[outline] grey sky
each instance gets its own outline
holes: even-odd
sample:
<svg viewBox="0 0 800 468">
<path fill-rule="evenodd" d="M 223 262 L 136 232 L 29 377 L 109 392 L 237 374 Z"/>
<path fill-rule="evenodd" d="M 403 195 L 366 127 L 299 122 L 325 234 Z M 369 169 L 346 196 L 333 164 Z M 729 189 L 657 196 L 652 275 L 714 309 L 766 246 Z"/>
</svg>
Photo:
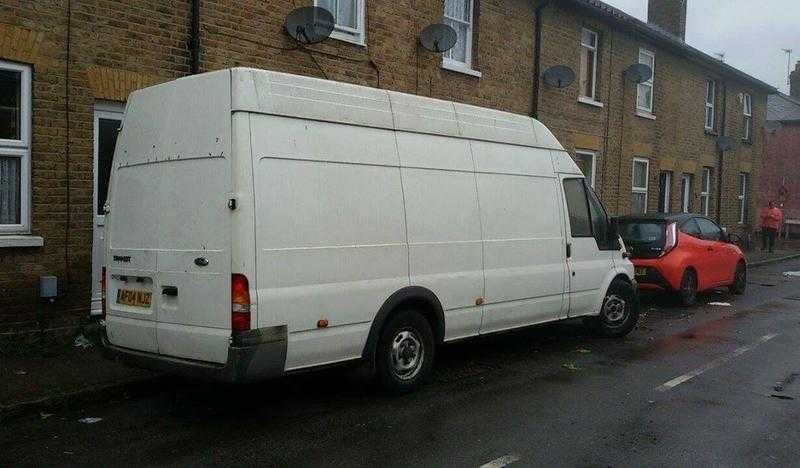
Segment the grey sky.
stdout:
<svg viewBox="0 0 800 468">
<path fill-rule="evenodd" d="M 800 0 L 688 0 L 687 43 L 709 54 L 724 52 L 727 63 L 788 93 L 786 70 L 786 54 L 780 49 L 787 48 L 795 49 L 792 55 L 792 69 L 800 57 Z M 646 22 L 648 0 L 603 0 L 608 3 Z"/>
</svg>

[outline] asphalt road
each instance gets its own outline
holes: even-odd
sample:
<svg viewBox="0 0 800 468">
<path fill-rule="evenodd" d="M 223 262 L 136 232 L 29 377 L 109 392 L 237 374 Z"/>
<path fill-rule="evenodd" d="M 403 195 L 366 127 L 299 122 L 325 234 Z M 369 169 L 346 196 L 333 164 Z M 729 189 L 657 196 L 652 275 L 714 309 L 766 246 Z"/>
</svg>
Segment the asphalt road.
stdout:
<svg viewBox="0 0 800 468">
<path fill-rule="evenodd" d="M 351 374 L 341 370 L 295 376 L 280 381 L 245 387 L 228 387 L 173 380 L 154 396 L 118 401 L 60 412 L 47 418 L 29 417 L 0 428 L 0 466 L 93 465 L 369 466 L 478 467 L 485 464 L 527 466 L 800 466 L 800 278 L 786 278 L 781 272 L 800 269 L 800 260 L 752 270 L 747 295 L 711 294 L 700 297 L 704 304 L 690 309 L 675 308 L 666 297 L 646 298 L 641 323 L 626 340 L 606 340 L 587 336 L 579 323 L 565 322 L 445 347 L 439 355 L 434 381 L 418 393 L 402 397 L 381 397 Z M 77 421 L 83 417 L 103 418 L 92 425 Z M 712 306 L 711 302 L 731 302 L 732 306 Z"/>
</svg>

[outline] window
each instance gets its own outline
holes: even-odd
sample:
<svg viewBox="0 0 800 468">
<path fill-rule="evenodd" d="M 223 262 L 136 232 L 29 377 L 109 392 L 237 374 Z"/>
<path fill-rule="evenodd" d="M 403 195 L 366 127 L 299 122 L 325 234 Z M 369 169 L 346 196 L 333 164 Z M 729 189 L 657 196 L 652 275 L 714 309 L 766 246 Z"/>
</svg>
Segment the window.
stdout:
<svg viewBox="0 0 800 468">
<path fill-rule="evenodd" d="M 580 95 L 595 101 L 596 78 L 597 72 L 597 62 L 598 34 L 590 30 L 583 28 L 581 35 L 581 54 L 580 77 Z"/>
<path fill-rule="evenodd" d="M 322 7 L 328 10 L 333 14 L 335 21 L 335 27 L 331 37 L 337 39 L 362 45 L 365 43 L 364 22 L 364 0 L 315 0 L 315 5 Z"/>
<path fill-rule="evenodd" d="M 633 163 L 632 192 L 631 213 L 636 214 L 646 213 L 647 209 L 647 195 L 648 189 L 649 163 L 648 159 L 634 158 Z"/>
<path fill-rule="evenodd" d="M 31 72 L 29 66 L 0 61 L 0 233 L 24 233 L 29 231 L 30 173 L 30 129 L 31 107 Z"/>
<path fill-rule="evenodd" d="M 687 234 L 696 238 L 700 238 L 702 237 L 700 228 L 695 218 L 691 218 L 683 224 L 680 228 L 681 232 Z"/>
<path fill-rule="evenodd" d="M 618 240 L 609 238 L 609 219 L 606 211 L 593 189 L 587 189 L 591 218 L 593 235 L 600 250 L 613 250 L 618 249 L 619 245 Z"/>
<path fill-rule="evenodd" d="M 689 174 L 683 174 L 681 182 L 681 210 L 683 213 L 687 213 L 691 212 L 691 203 L 692 185 L 693 175 Z"/>
<path fill-rule="evenodd" d="M 655 68 L 655 58 L 653 53 L 645 49 L 640 49 L 639 54 L 639 63 L 647 65 L 651 68 L 652 72 L 651 78 L 648 81 L 638 84 L 637 89 L 637 109 L 649 113 L 653 113 L 653 95 Z"/>
<path fill-rule="evenodd" d="M 595 183 L 595 152 L 584 150 L 576 150 L 575 159 L 576 164 L 578 165 L 591 187 L 594 187 Z"/>
<path fill-rule="evenodd" d="M 703 239 L 711 241 L 719 241 L 723 238 L 723 234 L 721 229 L 713 222 L 705 218 L 696 218 L 696 221 L 700 229 L 701 235 Z"/>
<path fill-rule="evenodd" d="M 573 238 L 580 237 L 592 237 L 592 232 L 591 223 L 585 187 L 583 179 L 564 179 L 563 184 L 568 207 L 571 235 Z"/>
<path fill-rule="evenodd" d="M 707 80 L 706 85 L 705 112 L 705 129 L 713 132 L 715 125 L 715 110 L 716 90 L 715 81 L 711 80 Z"/>
<path fill-rule="evenodd" d="M 659 200 L 658 211 L 662 213 L 669 213 L 671 210 L 671 194 L 672 172 L 668 171 L 662 171 L 659 175 Z"/>
<path fill-rule="evenodd" d="M 751 95 L 744 93 L 742 103 L 743 101 L 743 140 L 748 142 L 752 141 L 752 102 Z"/>
<path fill-rule="evenodd" d="M 702 174 L 701 186 L 700 201 L 701 202 L 700 209 L 700 213 L 706 216 L 710 215 L 709 214 L 709 210 L 711 194 L 711 190 L 712 168 L 708 167 L 704 167 Z"/>
<path fill-rule="evenodd" d="M 444 0 L 444 23 L 454 28 L 457 33 L 457 41 L 454 47 L 447 51 L 443 55 L 443 65 L 447 68 L 454 68 L 460 71 L 472 71 L 473 0 Z"/>
<path fill-rule="evenodd" d="M 739 173 L 739 193 L 738 197 L 739 203 L 739 223 L 742 224 L 746 223 L 747 219 L 747 215 L 749 180 L 749 174 L 745 173 Z"/>
</svg>

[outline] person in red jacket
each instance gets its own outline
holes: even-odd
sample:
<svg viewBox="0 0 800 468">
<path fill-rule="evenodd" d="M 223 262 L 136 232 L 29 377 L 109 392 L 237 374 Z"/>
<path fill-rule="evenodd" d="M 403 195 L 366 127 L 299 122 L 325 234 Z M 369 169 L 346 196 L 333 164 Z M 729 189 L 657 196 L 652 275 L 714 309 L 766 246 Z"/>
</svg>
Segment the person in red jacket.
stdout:
<svg viewBox="0 0 800 468">
<path fill-rule="evenodd" d="M 761 217 L 762 245 L 762 250 L 767 250 L 768 248 L 769 253 L 773 253 L 775 239 L 779 230 L 783 215 L 781 210 L 775 206 L 774 202 L 770 201 L 767 209 L 762 212 Z"/>
</svg>

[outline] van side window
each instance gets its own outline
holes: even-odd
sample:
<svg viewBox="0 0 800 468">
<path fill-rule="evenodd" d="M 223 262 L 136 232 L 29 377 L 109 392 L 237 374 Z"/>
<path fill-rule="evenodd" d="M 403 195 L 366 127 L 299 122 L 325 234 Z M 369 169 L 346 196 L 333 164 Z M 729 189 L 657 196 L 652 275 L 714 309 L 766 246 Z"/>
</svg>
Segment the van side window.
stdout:
<svg viewBox="0 0 800 468">
<path fill-rule="evenodd" d="M 599 200 L 593 189 L 587 187 L 592 226 L 592 231 L 598 246 L 602 250 L 606 250 L 614 247 L 609 245 L 608 232 L 609 223 L 607 214 L 602 204 Z M 612 242 L 612 244 L 616 244 L 616 242 Z"/>
<path fill-rule="evenodd" d="M 563 185 L 568 207 L 571 232 L 572 237 L 592 237 L 592 229 L 587 196 L 583 179 L 563 179 Z"/>
<path fill-rule="evenodd" d="M 701 233 L 700 228 L 694 218 L 691 218 L 683 224 L 680 228 L 682 232 L 696 238 L 701 238 Z"/>
</svg>

